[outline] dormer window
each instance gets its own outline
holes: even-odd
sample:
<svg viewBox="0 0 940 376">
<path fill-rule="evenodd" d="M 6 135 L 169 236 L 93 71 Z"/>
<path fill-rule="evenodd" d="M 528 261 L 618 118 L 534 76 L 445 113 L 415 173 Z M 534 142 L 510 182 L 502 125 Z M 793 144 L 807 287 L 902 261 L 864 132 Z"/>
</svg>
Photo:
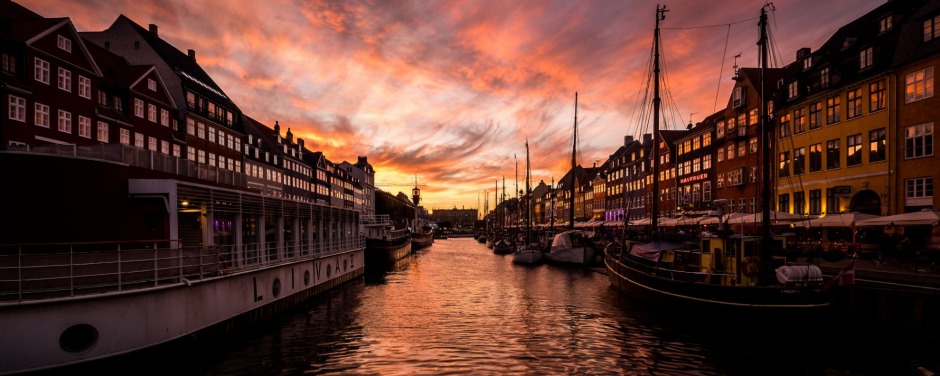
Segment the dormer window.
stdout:
<svg viewBox="0 0 940 376">
<path fill-rule="evenodd" d="M 891 29 L 893 25 L 892 24 L 892 16 L 889 15 L 884 17 L 879 20 L 879 33 L 883 33 Z"/>
<path fill-rule="evenodd" d="M 788 98 L 791 99 L 796 98 L 798 95 L 798 81 L 794 81 L 789 84 L 788 91 Z"/>
<path fill-rule="evenodd" d="M 940 16 L 935 16 L 931 18 L 924 21 L 923 26 L 923 39 L 925 43 L 936 38 L 940 35 Z"/>
<path fill-rule="evenodd" d="M 803 60 L 803 69 L 805 70 L 809 69 L 812 65 L 812 58 L 810 57 L 808 57 Z"/>
<path fill-rule="evenodd" d="M 873 47 L 868 47 L 860 52 L 859 61 L 860 62 L 859 69 L 865 69 L 873 65 Z"/>
<path fill-rule="evenodd" d="M 830 82 L 830 71 L 829 67 L 827 67 L 820 70 L 820 85 L 822 88 L 826 88 L 829 86 Z"/>
</svg>

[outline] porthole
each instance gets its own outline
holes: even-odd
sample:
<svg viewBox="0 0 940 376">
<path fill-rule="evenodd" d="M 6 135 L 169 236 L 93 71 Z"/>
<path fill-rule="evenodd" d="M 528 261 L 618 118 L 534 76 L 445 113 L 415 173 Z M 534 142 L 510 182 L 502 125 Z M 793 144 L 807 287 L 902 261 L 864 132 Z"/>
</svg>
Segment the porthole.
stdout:
<svg viewBox="0 0 940 376">
<path fill-rule="evenodd" d="M 275 278 L 272 285 L 272 293 L 275 298 L 279 297 L 281 290 L 281 283 L 279 279 Z"/>
<path fill-rule="evenodd" d="M 59 344 L 62 349 L 69 352 L 81 352 L 87 350 L 97 342 L 98 338 L 98 332 L 96 328 L 87 324 L 77 324 L 68 328 L 60 335 Z"/>
</svg>

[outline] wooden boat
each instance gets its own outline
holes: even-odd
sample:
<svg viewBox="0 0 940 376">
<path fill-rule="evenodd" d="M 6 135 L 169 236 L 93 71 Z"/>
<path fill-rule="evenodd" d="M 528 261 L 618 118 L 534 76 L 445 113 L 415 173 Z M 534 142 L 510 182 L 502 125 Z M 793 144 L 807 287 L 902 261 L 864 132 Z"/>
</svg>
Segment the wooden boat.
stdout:
<svg viewBox="0 0 940 376">
<path fill-rule="evenodd" d="M 533 210 L 532 206 L 530 180 L 529 152 L 528 143 L 526 141 L 526 194 L 525 199 L 528 200 L 525 211 L 526 215 L 525 222 L 526 226 L 523 244 L 517 247 L 513 255 L 513 262 L 520 264 L 528 264 L 532 265 L 541 263 L 543 259 L 543 253 L 541 247 L 534 240 L 531 223 Z"/>
<path fill-rule="evenodd" d="M 828 296 L 823 287 L 822 274 L 818 267 L 811 265 L 788 265 L 784 257 L 775 255 L 774 250 L 786 249 L 786 238 L 770 234 L 769 215 L 770 184 L 765 184 L 762 194 L 763 231 L 760 236 L 730 235 L 730 231 L 722 230 L 716 235 L 689 237 L 654 237 L 654 241 L 643 242 L 627 240 L 622 244 L 615 242 L 605 248 L 605 264 L 611 285 L 627 295 L 652 303 L 689 305 L 704 309 L 701 313 L 719 312 L 751 314 L 757 311 L 790 315 L 797 312 L 813 314 L 828 306 Z M 659 136 L 659 22 L 664 19 L 665 7 L 657 7 L 654 58 L 655 86 L 653 105 L 654 109 L 654 145 L 658 145 Z M 760 45 L 762 56 L 766 56 L 766 11 L 762 8 L 760 25 L 762 29 Z M 768 153 L 763 153 L 765 181 L 770 181 L 769 171 L 772 162 Z M 658 200 L 652 200 L 652 228 L 657 229 Z M 658 146 L 652 160 L 652 176 L 658 176 Z M 766 102 L 759 100 L 761 114 L 767 114 Z M 658 192 L 658 179 L 653 179 L 653 192 Z M 772 137 L 772 132 L 766 131 L 762 137 Z"/>
</svg>

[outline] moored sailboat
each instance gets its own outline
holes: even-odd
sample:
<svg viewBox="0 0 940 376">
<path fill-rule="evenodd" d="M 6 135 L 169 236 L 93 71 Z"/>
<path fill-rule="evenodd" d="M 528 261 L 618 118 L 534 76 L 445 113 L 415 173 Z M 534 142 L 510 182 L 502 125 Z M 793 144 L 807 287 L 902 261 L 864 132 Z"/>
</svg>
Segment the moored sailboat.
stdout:
<svg viewBox="0 0 940 376">
<path fill-rule="evenodd" d="M 525 220 L 525 232 L 523 244 L 518 246 L 513 256 L 513 262 L 521 264 L 536 264 L 541 263 L 543 256 L 542 249 L 537 242 L 533 240 L 531 224 L 532 220 L 532 206 L 530 182 L 530 174 L 529 155 L 528 142 L 526 142 L 526 193 L 525 198 L 527 203 L 525 211 L 526 215 Z"/>
<path fill-rule="evenodd" d="M 627 239 L 623 244 L 613 243 L 605 250 L 605 263 L 611 285 L 630 296 L 654 303 L 679 304 L 703 307 L 712 311 L 793 313 L 798 312 L 812 313 L 828 306 L 828 297 L 823 287 L 821 270 L 814 265 L 788 265 L 784 257 L 775 256 L 773 250 L 786 248 L 786 238 L 770 233 L 770 151 L 764 149 L 760 168 L 764 174 L 764 187 L 761 197 L 763 217 L 761 236 L 731 235 L 730 231 L 720 230 L 718 234 L 691 237 L 677 235 L 665 236 L 654 234 L 653 241 L 641 242 Z M 657 7 L 654 46 L 654 97 L 653 101 L 654 145 L 659 145 L 659 22 L 664 19 L 665 7 Z M 763 140 L 771 138 L 773 133 L 767 119 L 767 102 L 764 98 L 763 93 L 759 93 L 758 108 Z M 761 49 L 761 71 L 766 65 L 767 36 L 766 31 L 766 10 L 761 9 L 761 39 L 758 43 Z M 652 191 L 657 198 L 658 190 L 659 147 L 651 159 L 653 167 Z M 652 229 L 657 230 L 658 198 L 652 201 Z"/>
</svg>

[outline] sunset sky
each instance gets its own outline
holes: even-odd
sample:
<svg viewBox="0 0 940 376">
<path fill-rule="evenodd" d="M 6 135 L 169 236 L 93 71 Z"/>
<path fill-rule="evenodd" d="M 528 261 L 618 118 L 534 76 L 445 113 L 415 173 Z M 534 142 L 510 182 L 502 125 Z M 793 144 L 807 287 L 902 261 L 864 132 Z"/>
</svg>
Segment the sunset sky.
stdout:
<svg viewBox="0 0 940 376">
<path fill-rule="evenodd" d="M 275 120 L 334 162 L 351 161 L 364 154 L 375 168 L 377 186 L 390 192 L 409 191 L 417 175 L 427 209 L 482 208 L 486 190 L 492 209 L 495 180 L 507 179 L 507 192 L 514 191 L 517 160 L 520 189 L 524 186 L 525 141 L 529 141 L 534 183 L 560 178 L 570 167 L 575 95 L 578 91 L 579 165 L 602 164 L 623 142 L 624 136 L 650 132 L 652 125 L 638 114 L 652 48 L 656 2 L 636 0 L 352 1 L 290 0 L 248 1 L 106 0 L 15 0 L 44 17 L 69 17 L 79 31 L 103 31 L 122 13 L 144 27 L 158 24 L 160 37 L 182 51 L 195 49 L 198 62 L 246 114 L 272 127 Z M 673 130 L 703 119 L 726 105 L 732 85 L 734 55 L 739 67 L 757 67 L 757 19 L 764 0 L 677 0 L 660 2 L 670 10 L 662 24 L 662 51 L 668 83 L 666 127 Z M 794 61 L 797 48 L 817 48 L 841 26 L 883 4 L 886 0 L 777 0 L 769 17 L 779 67 Z"/>
</svg>

